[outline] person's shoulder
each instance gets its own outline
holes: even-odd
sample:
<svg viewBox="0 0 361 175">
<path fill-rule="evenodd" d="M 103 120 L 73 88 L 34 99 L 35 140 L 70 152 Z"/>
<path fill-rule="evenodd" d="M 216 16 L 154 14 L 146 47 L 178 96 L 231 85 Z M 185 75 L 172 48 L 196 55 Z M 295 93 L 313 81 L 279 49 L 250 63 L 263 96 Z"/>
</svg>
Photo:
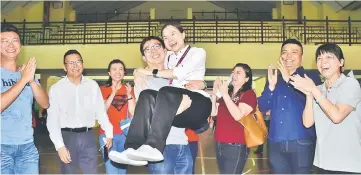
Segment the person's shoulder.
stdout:
<svg viewBox="0 0 361 175">
<path fill-rule="evenodd" d="M 255 98 L 257 98 L 257 96 L 254 90 L 250 89 L 244 92 L 246 93 L 246 94 Z"/>
<path fill-rule="evenodd" d="M 92 85 L 90 86 L 95 86 L 99 87 L 98 83 L 94 80 L 92 79 L 86 78 L 88 77 L 83 76 L 84 80 L 84 82 L 87 82 L 85 83 Z"/>
<path fill-rule="evenodd" d="M 205 49 L 197 47 L 193 47 L 193 45 L 191 48 L 192 52 L 197 53 L 206 53 Z"/>
<path fill-rule="evenodd" d="M 360 85 L 358 81 L 356 81 L 358 80 L 352 77 L 345 77 L 341 84 L 339 85 L 342 86 L 343 86 L 347 88 L 353 88 L 357 89 L 356 88 L 360 89 Z"/>
<path fill-rule="evenodd" d="M 239 94 L 240 98 L 241 96 L 245 96 L 253 98 L 254 97 L 255 99 L 256 97 L 257 99 L 256 94 L 252 89 L 250 89 L 243 92 L 244 93 Z"/>
</svg>

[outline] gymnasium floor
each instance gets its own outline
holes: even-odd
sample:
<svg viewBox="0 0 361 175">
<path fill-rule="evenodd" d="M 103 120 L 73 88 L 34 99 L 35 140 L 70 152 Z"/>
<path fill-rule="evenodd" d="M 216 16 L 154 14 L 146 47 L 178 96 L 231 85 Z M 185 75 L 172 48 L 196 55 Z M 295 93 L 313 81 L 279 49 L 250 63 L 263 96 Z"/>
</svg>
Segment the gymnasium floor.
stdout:
<svg viewBox="0 0 361 175">
<path fill-rule="evenodd" d="M 217 165 L 216 160 L 215 148 L 215 144 L 211 130 L 208 130 L 200 135 L 200 147 L 196 163 L 196 174 L 219 174 Z M 40 174 L 58 174 L 60 173 L 58 156 L 50 139 L 48 134 L 36 134 L 35 137 L 38 143 L 38 148 L 40 155 Z M 245 167 L 244 170 L 245 173 L 256 174 L 270 174 L 271 172 L 267 162 L 266 149 L 263 155 L 259 156 L 253 153 L 255 149 L 252 149 Z M 136 167 L 130 166 L 128 170 L 128 174 L 147 174 L 147 169 L 144 167 Z M 98 155 L 99 159 L 99 173 L 103 174 L 105 173 L 104 164 L 99 153 Z M 93 134 L 98 135 L 98 131 L 96 129 Z"/>
</svg>

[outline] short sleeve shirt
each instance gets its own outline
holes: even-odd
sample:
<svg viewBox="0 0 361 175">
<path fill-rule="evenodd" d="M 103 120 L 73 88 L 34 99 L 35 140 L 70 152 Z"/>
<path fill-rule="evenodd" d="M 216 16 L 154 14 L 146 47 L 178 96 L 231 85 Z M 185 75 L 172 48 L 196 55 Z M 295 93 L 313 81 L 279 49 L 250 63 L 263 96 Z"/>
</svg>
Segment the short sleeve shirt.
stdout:
<svg viewBox="0 0 361 175">
<path fill-rule="evenodd" d="M 356 172 L 361 173 L 361 98 L 361 89 L 359 84 L 356 79 L 346 76 L 342 74 L 336 82 L 331 86 L 327 90 L 325 84 L 318 86 L 321 91 L 323 96 L 329 100 L 333 104 L 345 104 L 355 108 L 341 123 L 336 124 L 331 121 L 322 110 L 318 104 L 315 101 L 313 105 L 316 132 L 317 136 L 316 149 L 314 160 L 314 165 L 323 169 L 334 171 Z"/>
</svg>

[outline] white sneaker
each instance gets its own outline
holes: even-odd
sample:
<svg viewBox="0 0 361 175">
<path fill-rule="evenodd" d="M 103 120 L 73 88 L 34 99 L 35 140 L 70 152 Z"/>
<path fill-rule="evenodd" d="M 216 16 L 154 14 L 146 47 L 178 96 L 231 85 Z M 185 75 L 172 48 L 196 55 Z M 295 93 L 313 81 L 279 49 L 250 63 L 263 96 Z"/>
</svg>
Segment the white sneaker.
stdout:
<svg viewBox="0 0 361 175">
<path fill-rule="evenodd" d="M 124 164 L 126 164 L 136 166 L 143 166 L 148 164 L 148 162 L 146 161 L 141 161 L 133 160 L 128 158 L 128 153 L 136 150 L 133 150 L 135 149 L 129 148 L 122 152 L 112 151 L 114 150 L 110 151 L 108 157 L 113 161 L 117 163 Z"/>
<path fill-rule="evenodd" d="M 150 147 L 152 146 L 146 145 L 142 145 L 142 146 L 138 148 L 139 149 L 133 151 L 129 151 L 127 155 L 129 159 L 135 160 L 138 161 L 145 161 L 156 162 L 164 160 L 163 154 L 158 150 L 155 148 Z"/>
</svg>

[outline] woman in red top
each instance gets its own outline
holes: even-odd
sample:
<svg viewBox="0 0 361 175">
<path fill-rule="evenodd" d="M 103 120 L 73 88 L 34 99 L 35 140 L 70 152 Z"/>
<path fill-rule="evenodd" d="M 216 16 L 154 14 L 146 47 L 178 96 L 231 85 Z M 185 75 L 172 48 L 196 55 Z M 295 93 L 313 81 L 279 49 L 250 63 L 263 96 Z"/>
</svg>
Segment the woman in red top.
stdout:
<svg viewBox="0 0 361 175">
<path fill-rule="evenodd" d="M 243 126 L 238 121 L 243 117 L 256 110 L 257 103 L 257 99 L 256 95 L 252 89 L 252 72 L 250 67 L 246 64 L 239 63 L 234 66 L 231 76 L 232 78 L 229 84 L 225 81 L 220 81 L 218 77 L 214 83 L 213 94 L 220 92 L 221 96 L 216 102 L 216 95 L 212 95 L 212 116 L 217 116 L 217 126 L 215 130 L 216 150 L 217 163 L 221 174 L 241 174 L 248 157 L 249 149 L 246 145 Z"/>
<path fill-rule="evenodd" d="M 122 83 L 126 70 L 125 64 L 119 59 L 115 59 L 109 63 L 108 68 L 109 79 L 105 85 L 100 87 L 109 119 L 109 120 L 113 126 L 113 145 L 111 149 L 120 152 L 124 151 L 124 145 L 126 138 L 122 131 L 120 127 L 120 121 L 126 119 L 127 116 L 132 116 L 134 111 L 135 103 L 133 90 L 129 83 L 123 85 Z M 122 165 L 114 162 L 104 157 L 104 149 L 102 152 L 105 163 L 106 174 L 126 174 L 126 165 Z M 100 147 L 105 146 L 103 139 L 105 137 L 104 132 L 100 127 L 100 134 L 99 139 Z"/>
</svg>

